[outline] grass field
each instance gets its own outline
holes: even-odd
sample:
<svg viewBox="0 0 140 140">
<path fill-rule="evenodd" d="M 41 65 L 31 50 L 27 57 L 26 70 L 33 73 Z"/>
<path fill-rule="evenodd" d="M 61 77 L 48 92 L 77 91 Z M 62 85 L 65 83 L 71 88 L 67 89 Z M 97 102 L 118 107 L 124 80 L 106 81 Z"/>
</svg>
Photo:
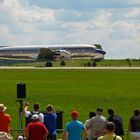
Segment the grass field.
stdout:
<svg viewBox="0 0 140 140">
<path fill-rule="evenodd" d="M 25 82 L 27 87 L 27 98 L 26 100 L 30 102 L 31 110 L 34 102 L 39 102 L 41 106 L 41 110 L 45 110 L 45 106 L 49 103 L 53 104 L 56 110 L 64 110 L 64 124 L 70 120 L 70 112 L 74 109 L 79 110 L 79 120 L 83 122 L 88 118 L 89 111 L 94 111 L 98 107 L 102 107 L 104 110 L 104 114 L 107 118 L 107 114 L 106 110 L 111 107 L 115 109 L 116 114 L 122 115 L 124 122 L 124 127 L 127 128 L 129 119 L 132 115 L 135 108 L 140 108 L 140 70 L 0 70 L 0 102 L 5 104 L 8 108 L 7 111 L 12 117 L 12 129 L 18 129 L 18 112 L 19 104 L 16 100 L 16 84 L 19 82 Z"/>
</svg>

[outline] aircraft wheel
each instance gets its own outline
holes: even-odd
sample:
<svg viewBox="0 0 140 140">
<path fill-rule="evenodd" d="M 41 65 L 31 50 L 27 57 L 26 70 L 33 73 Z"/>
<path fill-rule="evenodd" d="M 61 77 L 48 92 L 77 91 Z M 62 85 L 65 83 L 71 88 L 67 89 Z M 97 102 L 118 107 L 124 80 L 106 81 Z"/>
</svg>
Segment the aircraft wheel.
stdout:
<svg viewBox="0 0 140 140">
<path fill-rule="evenodd" d="M 98 66 L 97 65 L 96 62 L 93 62 L 92 65 L 94 67 Z"/>
<path fill-rule="evenodd" d="M 44 65 L 47 67 L 52 67 L 54 65 L 50 62 L 48 62 Z"/>
</svg>

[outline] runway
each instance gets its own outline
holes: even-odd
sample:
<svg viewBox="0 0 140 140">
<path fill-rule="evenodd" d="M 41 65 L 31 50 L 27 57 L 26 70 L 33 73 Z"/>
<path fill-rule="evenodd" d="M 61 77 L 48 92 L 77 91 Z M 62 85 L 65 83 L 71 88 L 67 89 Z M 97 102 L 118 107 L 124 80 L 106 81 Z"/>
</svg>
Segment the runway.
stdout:
<svg viewBox="0 0 140 140">
<path fill-rule="evenodd" d="M 82 70 L 140 70 L 140 67 L 38 67 L 24 66 L 15 66 L 17 67 L 13 66 L 14 67 L 10 66 L 0 66 L 0 69 L 34 69 L 38 70 L 39 69 L 44 70 L 59 69 L 57 70 L 61 69 L 59 70 L 64 69 L 68 70 L 66 69 L 70 70 L 72 69 L 79 70 L 77 69 Z"/>
</svg>

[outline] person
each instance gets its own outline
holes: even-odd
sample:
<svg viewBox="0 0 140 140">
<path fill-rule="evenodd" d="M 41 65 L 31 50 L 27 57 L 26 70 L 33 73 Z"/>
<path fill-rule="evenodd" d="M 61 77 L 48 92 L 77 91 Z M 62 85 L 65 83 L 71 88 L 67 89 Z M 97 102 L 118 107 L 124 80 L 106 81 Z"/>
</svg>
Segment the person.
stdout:
<svg viewBox="0 0 140 140">
<path fill-rule="evenodd" d="M 47 139 L 48 140 L 56 140 L 56 120 L 57 116 L 54 110 L 53 105 L 48 104 L 46 108 L 47 113 L 44 115 L 44 123 L 47 128 L 49 132 Z"/>
<path fill-rule="evenodd" d="M 39 116 L 36 114 L 35 113 L 32 117 L 33 122 L 31 122 L 27 125 L 26 130 L 26 140 L 45 140 L 47 138 L 48 132 L 47 128 L 45 126 L 42 122 L 39 122 Z"/>
<path fill-rule="evenodd" d="M 4 106 L 4 104 L 0 104 L 0 131 L 7 132 L 5 133 L 10 133 L 10 129 L 11 117 L 10 115 L 5 113 L 5 112 L 7 108 L 7 107 Z"/>
<path fill-rule="evenodd" d="M 140 140 L 140 113 L 139 109 L 135 109 L 137 110 L 134 110 L 134 115 L 130 118 L 129 122 L 129 126 L 128 130 L 130 131 L 130 134 L 133 140 Z"/>
<path fill-rule="evenodd" d="M 33 114 L 37 114 L 39 116 L 39 120 L 40 122 L 44 122 L 44 117 L 43 113 L 41 113 L 39 112 L 40 106 L 38 103 L 35 103 L 33 106 L 34 110 L 33 111 L 29 111 L 28 108 L 29 108 L 29 104 L 27 101 L 25 104 L 24 111 L 23 109 L 26 119 L 26 127 L 28 123 L 32 121 L 31 119 Z"/>
<path fill-rule="evenodd" d="M 106 128 L 107 120 L 103 115 L 103 109 L 99 108 L 97 108 L 96 111 L 96 116 L 91 118 L 87 123 L 86 126 L 87 130 L 91 129 L 91 133 L 92 137 L 93 140 L 97 140 L 98 137 L 104 134 L 104 129 Z"/>
<path fill-rule="evenodd" d="M 89 119 L 85 121 L 85 127 L 86 125 L 91 118 L 97 115 L 96 114 L 96 113 L 91 111 L 90 113 L 89 111 Z M 86 140 L 92 140 L 92 136 L 91 129 L 88 129 L 88 135 Z"/>
<path fill-rule="evenodd" d="M 112 122 L 107 122 L 107 123 L 105 131 L 105 135 L 104 136 L 100 136 L 97 140 L 122 140 L 122 138 L 114 133 L 115 129 L 115 124 Z"/>
<path fill-rule="evenodd" d="M 114 122 L 115 126 L 115 131 L 114 131 L 116 135 L 118 135 L 122 137 L 123 139 L 124 133 L 123 125 L 122 118 L 119 116 L 114 114 L 114 110 L 112 109 L 108 109 L 107 111 L 109 115 L 108 121 L 113 122 Z"/>
<path fill-rule="evenodd" d="M 0 134 L 0 140 L 13 140 L 13 137 L 8 133 L 1 131 Z"/>
<path fill-rule="evenodd" d="M 19 135 L 16 140 L 24 140 L 24 137 L 21 135 Z"/>
<path fill-rule="evenodd" d="M 87 135 L 87 131 L 83 123 L 79 121 L 78 120 L 78 112 L 76 111 L 72 111 L 71 113 L 72 121 L 67 123 L 65 129 L 63 136 L 63 140 L 82 140 L 82 135 L 81 137 L 82 133 L 83 131 L 84 133 L 84 140 L 86 140 Z"/>
<path fill-rule="evenodd" d="M 25 140 L 24 133 L 20 133 L 17 137 L 16 140 Z"/>
</svg>

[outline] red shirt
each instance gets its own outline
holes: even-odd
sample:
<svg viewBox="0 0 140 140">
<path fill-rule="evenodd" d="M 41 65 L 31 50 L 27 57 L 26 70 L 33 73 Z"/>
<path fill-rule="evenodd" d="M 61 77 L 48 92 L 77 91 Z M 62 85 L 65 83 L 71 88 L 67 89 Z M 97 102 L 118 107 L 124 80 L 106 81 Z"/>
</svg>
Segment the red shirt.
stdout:
<svg viewBox="0 0 140 140">
<path fill-rule="evenodd" d="M 11 119 L 10 115 L 3 113 L 5 112 L 0 112 L 0 131 L 4 131 L 5 132 L 10 133 L 10 125 Z"/>
<path fill-rule="evenodd" d="M 48 131 L 44 124 L 41 122 L 32 122 L 28 124 L 26 128 L 26 133 L 30 134 L 29 135 L 29 140 L 44 140 L 44 136 L 49 133 L 48 132 Z"/>
</svg>

